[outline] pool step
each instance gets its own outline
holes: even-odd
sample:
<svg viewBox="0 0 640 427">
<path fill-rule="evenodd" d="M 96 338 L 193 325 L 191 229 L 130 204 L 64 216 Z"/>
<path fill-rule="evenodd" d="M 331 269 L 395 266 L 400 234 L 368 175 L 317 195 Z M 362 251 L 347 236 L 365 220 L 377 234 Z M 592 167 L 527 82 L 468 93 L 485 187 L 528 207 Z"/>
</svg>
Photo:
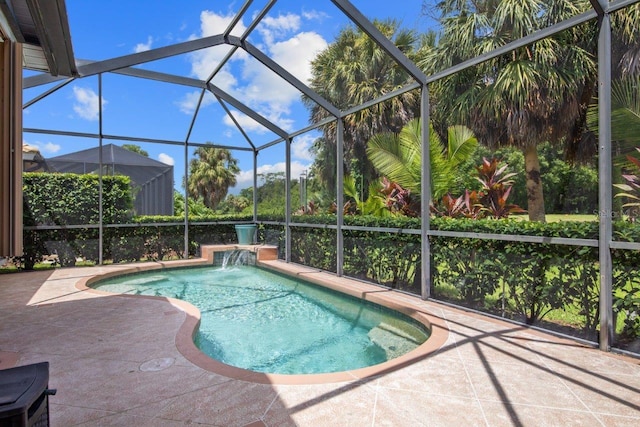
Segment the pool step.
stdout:
<svg viewBox="0 0 640 427">
<path fill-rule="evenodd" d="M 388 360 L 402 355 L 416 348 L 420 343 L 424 341 L 424 336 L 420 337 L 413 331 L 408 331 L 383 322 L 369 331 L 368 335 L 370 340 L 375 344 L 382 348 L 386 353 Z"/>
</svg>

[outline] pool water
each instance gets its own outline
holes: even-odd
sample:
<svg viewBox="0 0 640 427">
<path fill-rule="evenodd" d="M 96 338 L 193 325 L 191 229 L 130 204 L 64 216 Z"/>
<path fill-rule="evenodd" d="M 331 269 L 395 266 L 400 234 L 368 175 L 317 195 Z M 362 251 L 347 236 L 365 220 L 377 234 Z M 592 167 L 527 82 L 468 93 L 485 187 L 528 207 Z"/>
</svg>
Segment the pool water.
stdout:
<svg viewBox="0 0 640 427">
<path fill-rule="evenodd" d="M 162 270 L 111 278 L 93 285 L 97 289 L 117 293 L 170 297 L 188 301 L 201 311 L 201 324 L 194 343 L 207 355 L 226 364 L 258 372 L 284 374 L 305 374 L 339 372 L 378 364 L 402 355 L 416 348 L 428 338 L 428 332 L 424 326 L 405 315 L 365 301 L 254 266 L 235 266 L 230 268 L 212 267 Z"/>
</svg>

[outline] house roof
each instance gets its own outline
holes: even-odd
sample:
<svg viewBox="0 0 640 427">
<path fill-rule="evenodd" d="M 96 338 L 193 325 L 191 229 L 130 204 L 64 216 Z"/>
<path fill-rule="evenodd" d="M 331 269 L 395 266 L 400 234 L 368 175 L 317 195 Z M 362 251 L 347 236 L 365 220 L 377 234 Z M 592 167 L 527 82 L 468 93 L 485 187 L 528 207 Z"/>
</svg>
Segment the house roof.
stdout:
<svg viewBox="0 0 640 427">
<path fill-rule="evenodd" d="M 160 167 L 164 169 L 171 166 L 113 144 L 106 144 L 102 146 L 102 164 L 113 164 L 133 166 Z M 66 162 L 89 163 L 98 163 L 100 155 L 100 147 L 95 147 L 55 157 L 47 159 L 48 162 Z"/>
<path fill-rule="evenodd" d="M 162 175 L 169 174 L 172 180 L 173 166 L 160 162 L 113 144 L 102 145 L 102 159 L 100 159 L 100 148 L 96 147 L 67 154 L 47 159 L 46 162 L 50 169 L 58 172 L 79 173 L 92 173 L 98 170 L 100 164 L 111 167 L 110 173 L 114 173 L 129 176 L 135 184 L 142 185 Z"/>
<path fill-rule="evenodd" d="M 23 64 L 25 68 L 46 72 L 54 76 L 76 76 L 77 72 L 64 0 L 0 0 L 0 25 L 4 36 L 23 44 Z"/>
</svg>

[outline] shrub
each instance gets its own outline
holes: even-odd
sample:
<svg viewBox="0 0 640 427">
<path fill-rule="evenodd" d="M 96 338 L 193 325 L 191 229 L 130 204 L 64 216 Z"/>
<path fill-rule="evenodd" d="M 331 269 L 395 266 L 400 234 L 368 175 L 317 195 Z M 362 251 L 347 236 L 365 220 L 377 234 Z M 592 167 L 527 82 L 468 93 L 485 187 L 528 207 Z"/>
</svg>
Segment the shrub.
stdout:
<svg viewBox="0 0 640 427">
<path fill-rule="evenodd" d="M 62 226 L 99 223 L 99 176 L 91 174 L 23 173 L 23 221 L 25 226 Z M 31 230 L 26 231 L 24 236 L 25 268 L 30 269 L 45 254 L 57 253 L 61 266 L 74 265 L 77 256 L 86 256 L 97 260 L 97 243 L 98 231 L 90 228 L 78 229 L 63 229 L 37 231 Z M 129 177 L 123 176 L 102 176 L 103 189 L 102 202 L 104 224 L 126 223 L 130 218 L 133 201 Z"/>
</svg>

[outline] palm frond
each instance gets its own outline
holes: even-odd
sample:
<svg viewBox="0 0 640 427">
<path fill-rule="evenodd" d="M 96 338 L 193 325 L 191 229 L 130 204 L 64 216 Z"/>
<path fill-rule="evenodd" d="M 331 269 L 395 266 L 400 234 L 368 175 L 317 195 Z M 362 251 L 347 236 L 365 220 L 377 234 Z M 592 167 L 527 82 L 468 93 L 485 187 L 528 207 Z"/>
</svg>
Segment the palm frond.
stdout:
<svg viewBox="0 0 640 427">
<path fill-rule="evenodd" d="M 477 147 L 478 143 L 477 139 L 472 131 L 465 126 L 455 125 L 448 128 L 448 141 L 447 156 L 450 162 L 455 166 L 456 166 L 468 159 L 473 154 Z"/>
<path fill-rule="evenodd" d="M 369 141 L 366 151 L 369 158 L 372 163 L 380 173 L 386 176 L 391 180 L 398 183 L 405 188 L 419 193 L 419 183 L 420 181 L 419 168 L 416 172 L 411 166 L 416 156 L 416 147 L 411 147 L 410 144 L 401 144 L 398 135 L 391 133 L 375 134 Z"/>
<path fill-rule="evenodd" d="M 345 175 L 343 179 L 343 190 L 345 195 L 353 199 L 358 203 L 360 202 L 358 193 L 356 188 L 355 181 L 353 177 L 349 175 Z"/>
<path fill-rule="evenodd" d="M 630 164 L 627 159 L 626 155 L 633 152 L 635 147 L 640 146 L 640 76 L 636 77 L 627 77 L 616 80 L 612 82 L 612 101 L 611 122 L 612 140 L 619 143 L 619 153 L 614 160 L 614 164 L 620 167 L 626 167 Z M 589 107 L 587 113 L 587 125 L 597 134 L 599 126 L 599 112 L 597 99 Z"/>
<path fill-rule="evenodd" d="M 378 171 L 389 179 L 415 194 L 420 194 L 421 184 L 422 152 L 422 127 L 419 119 L 414 119 L 405 125 L 399 134 L 386 133 L 374 135 L 369 141 L 367 148 L 367 156 Z M 429 143 L 431 190 L 433 198 L 439 198 L 451 188 L 456 176 L 454 172 L 457 165 L 468 159 L 475 149 L 477 142 L 472 132 L 464 126 L 453 126 L 448 129 L 448 143 L 446 148 L 437 132 L 431 126 L 429 134 Z"/>
</svg>

